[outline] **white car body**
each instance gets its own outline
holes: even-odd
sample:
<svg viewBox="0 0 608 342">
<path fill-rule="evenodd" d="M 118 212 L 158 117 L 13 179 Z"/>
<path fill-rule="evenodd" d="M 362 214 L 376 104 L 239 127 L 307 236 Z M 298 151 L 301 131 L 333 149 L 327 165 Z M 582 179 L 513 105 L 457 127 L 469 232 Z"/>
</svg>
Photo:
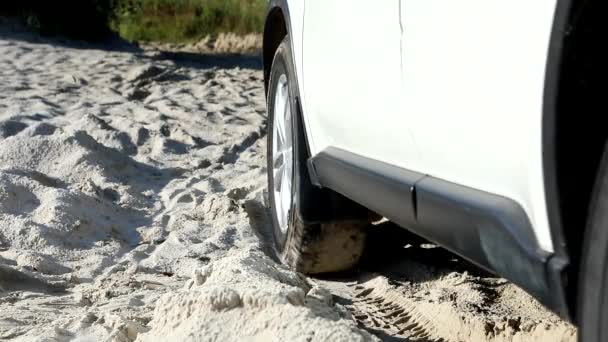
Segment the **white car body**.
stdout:
<svg viewBox="0 0 608 342">
<path fill-rule="evenodd" d="M 270 0 L 264 35 L 264 72 L 267 86 L 275 50 L 287 35 L 297 88 L 296 100 L 306 135 L 308 175 L 312 184 L 335 192 L 521 286 L 547 306 L 567 317 L 573 309 L 579 258 L 595 174 L 603 152 L 605 136 L 597 120 L 576 120 L 573 116 L 580 108 L 591 112 L 595 94 L 584 86 L 593 74 L 597 44 L 586 21 L 580 20 L 582 12 L 590 19 L 591 6 L 569 0 L 461 0 L 391 0 L 373 2 L 358 0 Z M 582 158 L 580 144 L 590 155 Z M 582 140 L 579 132 L 588 132 Z"/>
<path fill-rule="evenodd" d="M 289 0 L 295 65 L 312 156 L 332 146 L 370 158 L 513 199 L 522 206 L 530 219 L 540 247 L 549 253 L 553 251 L 544 190 L 541 127 L 545 71 L 556 0 L 531 1 L 523 0 L 503 1 L 465 0 L 461 1 L 429 0 L 380 1 L 372 6 L 366 1 L 331 0 Z M 326 75 L 333 75 L 329 83 Z"/>
</svg>

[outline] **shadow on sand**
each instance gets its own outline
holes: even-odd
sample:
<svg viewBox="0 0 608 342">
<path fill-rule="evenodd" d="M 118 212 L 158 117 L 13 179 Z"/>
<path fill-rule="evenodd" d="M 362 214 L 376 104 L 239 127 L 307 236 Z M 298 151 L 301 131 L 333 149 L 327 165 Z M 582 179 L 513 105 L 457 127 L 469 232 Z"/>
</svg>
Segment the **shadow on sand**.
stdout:
<svg viewBox="0 0 608 342">
<path fill-rule="evenodd" d="M 404 229 L 391 222 L 386 222 L 369 227 L 365 250 L 357 267 L 350 271 L 324 275 L 319 277 L 320 279 L 344 282 L 361 281 L 363 275 L 368 275 L 372 274 L 385 276 L 390 280 L 399 281 L 422 282 L 439 279 L 453 272 L 466 273 L 476 277 L 492 278 L 496 276 L 453 253 L 432 243 L 427 240 Z"/>
</svg>

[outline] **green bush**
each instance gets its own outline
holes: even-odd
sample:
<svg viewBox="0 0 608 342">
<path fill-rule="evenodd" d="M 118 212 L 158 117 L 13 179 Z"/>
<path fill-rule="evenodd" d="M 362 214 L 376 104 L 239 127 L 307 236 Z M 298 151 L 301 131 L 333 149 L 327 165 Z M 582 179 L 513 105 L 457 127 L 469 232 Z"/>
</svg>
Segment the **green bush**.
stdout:
<svg viewBox="0 0 608 342">
<path fill-rule="evenodd" d="M 267 0 L 116 0 L 112 27 L 123 37 L 129 40 L 149 40 L 173 42 L 179 42 L 196 40 L 208 34 L 216 34 L 222 32 L 246 33 L 262 31 Z"/>
<path fill-rule="evenodd" d="M 128 40 L 150 40 L 172 42 L 180 42 L 196 40 L 206 35 L 224 32 L 244 33 L 261 32 L 263 24 L 267 0 L 22 0 L 16 1 L 0 0 L 0 15 L 11 15 L 20 17 L 31 28 L 45 34 L 64 35 L 72 38 L 92 40 L 105 37 L 112 29 Z"/>
</svg>

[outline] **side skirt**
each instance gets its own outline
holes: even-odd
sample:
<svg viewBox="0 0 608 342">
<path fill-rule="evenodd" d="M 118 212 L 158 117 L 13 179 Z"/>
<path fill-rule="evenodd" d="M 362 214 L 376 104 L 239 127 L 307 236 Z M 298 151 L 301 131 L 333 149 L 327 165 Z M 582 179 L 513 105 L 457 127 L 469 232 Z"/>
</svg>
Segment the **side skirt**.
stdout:
<svg viewBox="0 0 608 342">
<path fill-rule="evenodd" d="M 508 198 L 474 189 L 370 159 L 330 146 L 309 160 L 309 169 L 313 184 L 331 189 L 387 218 L 405 228 L 446 248 L 481 267 L 508 279 L 528 292 L 550 309 L 567 318 L 567 307 L 559 279 L 564 264 L 553 259 L 553 255 L 541 249 L 537 242 L 527 215 L 516 202 Z"/>
</svg>

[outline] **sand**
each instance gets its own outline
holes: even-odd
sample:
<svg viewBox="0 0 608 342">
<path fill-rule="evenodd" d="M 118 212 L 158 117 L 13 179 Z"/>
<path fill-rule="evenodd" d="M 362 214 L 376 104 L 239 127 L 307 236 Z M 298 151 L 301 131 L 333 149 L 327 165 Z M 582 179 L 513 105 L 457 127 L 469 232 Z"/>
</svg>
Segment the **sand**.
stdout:
<svg viewBox="0 0 608 342">
<path fill-rule="evenodd" d="M 516 303 L 533 300 L 524 293 L 500 296 L 509 310 L 471 311 L 465 303 L 481 303 L 474 286 L 453 285 L 461 279 L 475 280 L 477 276 L 454 269 L 453 274 L 416 282 L 414 274 L 406 286 L 402 272 L 377 273 L 376 265 L 353 273 L 350 279 L 310 279 L 278 264 L 272 245 L 265 199 L 266 183 L 265 158 L 266 114 L 262 75 L 257 57 L 192 54 L 192 48 L 163 53 L 118 42 L 96 45 L 40 37 L 4 27 L 0 31 L 0 339 L 18 341 L 370 341 L 393 338 L 447 340 L 499 340 L 525 340 L 532 335 L 536 339 L 575 341 L 575 329 L 534 303 L 517 310 Z M 393 322 L 406 316 L 384 317 L 376 298 L 388 298 L 408 314 L 415 327 Z M 527 328 L 509 329 L 511 317 L 523 317 Z M 437 306 L 414 296 L 423 290 L 433 294 Z M 374 327 L 372 318 L 381 316 L 391 322 Z M 451 328 L 435 328 L 441 320 Z M 433 275 L 433 265 L 426 272 Z"/>
</svg>

